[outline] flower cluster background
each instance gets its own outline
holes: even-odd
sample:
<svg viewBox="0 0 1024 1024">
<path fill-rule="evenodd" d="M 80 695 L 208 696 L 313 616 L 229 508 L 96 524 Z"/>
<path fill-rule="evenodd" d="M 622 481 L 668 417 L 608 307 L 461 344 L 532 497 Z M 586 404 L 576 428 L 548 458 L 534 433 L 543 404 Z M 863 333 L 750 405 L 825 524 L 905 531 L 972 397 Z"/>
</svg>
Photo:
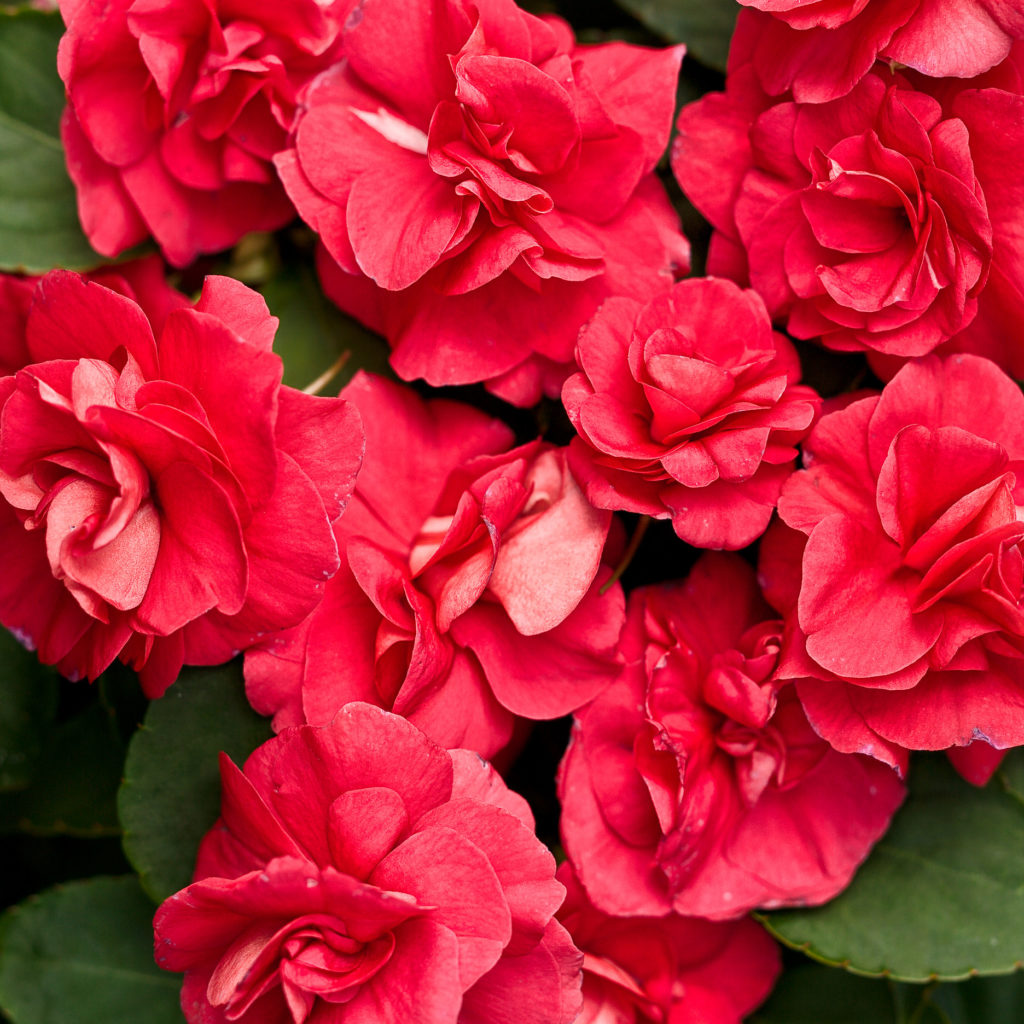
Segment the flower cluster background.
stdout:
<svg viewBox="0 0 1024 1024">
<path fill-rule="evenodd" d="M 17 1024 L 1013 1024 L 1024 1016 L 1024 595 L 1024 8 L 1009 0 L 40 0 L 0 4 L 0 881 L 0 1017 Z"/>
</svg>

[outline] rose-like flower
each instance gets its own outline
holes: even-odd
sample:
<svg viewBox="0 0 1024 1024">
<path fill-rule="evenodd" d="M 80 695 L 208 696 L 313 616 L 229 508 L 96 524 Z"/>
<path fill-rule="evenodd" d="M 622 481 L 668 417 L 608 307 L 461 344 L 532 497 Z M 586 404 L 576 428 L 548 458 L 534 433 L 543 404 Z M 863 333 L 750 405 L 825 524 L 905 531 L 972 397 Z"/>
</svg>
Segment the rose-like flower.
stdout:
<svg viewBox="0 0 1024 1024">
<path fill-rule="evenodd" d="M 1006 57 L 1014 40 L 1024 38 L 1024 11 L 1016 0 L 738 0 L 743 6 L 757 10 L 741 12 L 736 33 L 750 47 L 760 82 L 767 91 L 777 95 L 791 89 L 798 101 L 821 103 L 845 94 L 867 73 L 876 59 L 910 67 L 928 76 L 970 78 L 987 71 Z"/>
<path fill-rule="evenodd" d="M 440 385 L 486 381 L 490 389 L 518 404 L 531 405 L 545 392 L 555 397 L 569 369 L 578 329 L 611 293 L 648 298 L 688 267 L 688 249 L 666 195 L 652 172 L 668 141 L 682 47 L 656 52 L 620 43 L 579 48 L 564 21 L 529 15 L 509 0 L 377 0 L 355 8 L 343 33 L 346 60 L 310 88 L 293 147 L 275 160 L 289 195 L 326 246 L 320 269 L 327 292 L 338 304 L 387 336 L 398 375 Z"/>
<path fill-rule="evenodd" d="M 1024 348 L 1008 339 L 1007 326 L 1024 317 L 1024 293 L 1018 283 L 1024 259 L 1021 224 L 1024 188 L 1005 168 L 1024 142 L 1024 95 L 1001 88 L 935 90 L 944 102 L 913 87 L 908 78 L 878 67 L 846 97 L 823 105 L 771 101 L 757 86 L 750 66 L 740 65 L 728 79 L 726 94 L 713 94 L 682 110 L 672 166 L 683 187 L 716 227 L 708 269 L 752 285 L 764 299 L 770 314 L 798 338 L 819 337 L 827 347 L 906 357 L 925 355 L 946 341 L 951 349 L 983 351 L 1010 369 L 1024 369 Z"/>
<path fill-rule="evenodd" d="M 564 449 L 536 442 L 510 450 L 512 435 L 505 425 L 468 406 L 446 401 L 423 402 L 410 389 L 361 374 L 341 393 L 359 409 L 366 429 L 366 454 L 352 501 L 336 529 L 343 565 L 327 588 L 323 604 L 300 627 L 269 639 L 247 653 L 245 669 L 248 696 L 258 711 L 275 715 L 275 726 L 328 723 L 341 705 L 353 700 L 369 701 L 406 716 L 445 747 L 469 747 L 489 758 L 508 742 L 517 715 L 533 719 L 558 718 L 588 701 L 618 672 L 617 644 L 624 616 L 621 587 L 599 592 L 611 572 L 600 565 L 611 516 L 591 506 L 569 472 Z"/>
<path fill-rule="evenodd" d="M 672 914 L 661 917 L 612 917 L 594 907 L 569 864 L 561 864 L 557 876 L 568 892 L 558 916 L 583 954 L 583 1008 L 575 1024 L 737 1024 L 767 997 L 781 969 L 779 946 L 749 917 L 733 922 L 714 922 Z"/>
<path fill-rule="evenodd" d="M 552 856 L 535 837 L 530 810 L 475 753 L 441 750 L 407 721 L 365 704 L 350 704 L 327 727 L 290 729 L 253 752 L 242 772 L 222 757 L 222 818 L 201 845 L 194 883 L 163 903 L 155 917 L 156 960 L 168 970 L 186 971 L 181 1003 L 189 1024 L 303 1024 L 318 1021 L 352 1024 L 391 1021 L 407 1024 L 478 1024 L 511 1019 L 528 1024 L 570 1024 L 580 1008 L 580 955 L 554 915 L 564 896 Z"/>
<path fill-rule="evenodd" d="M 294 625 L 312 611 L 339 562 L 331 525 L 344 508 L 363 452 L 358 413 L 343 400 L 314 398 L 281 385 L 281 360 L 270 350 L 277 324 L 258 295 L 231 279 L 210 277 L 195 308 L 165 286 L 165 296 L 148 296 L 153 321 L 132 298 L 65 271 L 52 271 L 36 285 L 20 339 L 5 339 L 8 364 L 19 350 L 28 364 L 0 382 L 0 542 L 8 557 L 0 585 L 0 621 L 69 677 L 96 676 L 116 657 L 138 669 L 147 694 L 160 695 L 183 665 L 222 662 L 264 632 Z"/>
<path fill-rule="evenodd" d="M 352 1 L 292 0 L 287 4 L 237 3 L 217 0 L 62 0 L 60 8 L 68 29 L 60 45 L 58 67 L 69 97 L 61 129 L 70 173 L 78 191 L 79 214 L 88 239 L 99 252 L 113 256 L 152 234 L 170 262 L 182 267 L 198 254 L 227 248 L 249 231 L 278 228 L 295 215 L 270 161 L 284 147 L 294 119 L 300 88 L 337 57 L 338 20 Z"/>
<path fill-rule="evenodd" d="M 778 512 L 785 523 L 763 548 L 761 570 L 767 593 L 787 618 L 787 644 L 780 675 L 793 679 L 813 728 L 839 750 L 858 751 L 902 767 L 908 749 L 944 749 L 981 740 L 999 749 L 1024 743 L 1024 524 L 1020 517 L 1021 485 L 1015 470 L 1024 454 L 1024 399 L 1018 386 L 989 361 L 970 355 L 954 355 L 943 360 L 933 357 L 906 365 L 879 395 L 863 398 L 821 418 L 805 445 L 805 469 L 793 475 L 783 489 Z"/>
<path fill-rule="evenodd" d="M 579 436 L 570 445 L 570 463 L 594 505 L 672 519 L 675 532 L 684 540 L 699 547 L 739 549 L 750 543 L 765 530 L 784 480 L 793 471 L 797 443 L 809 429 L 818 399 L 811 389 L 795 385 L 800 373 L 798 357 L 787 339 L 773 332 L 763 303 L 757 295 L 724 280 L 696 279 L 682 282 L 645 304 L 625 298 L 609 299 L 579 336 L 575 358 L 582 371 L 566 381 L 562 400 Z"/>
<path fill-rule="evenodd" d="M 622 676 L 580 712 L 559 776 L 564 846 L 592 902 L 606 913 L 660 915 L 670 911 L 718 920 L 739 916 L 754 907 L 820 904 L 841 891 L 887 826 L 905 791 L 894 770 L 869 758 L 836 752 L 810 728 L 793 688 L 776 679 L 782 628 L 762 599 L 752 569 L 736 555 L 705 553 L 684 583 L 640 589 L 631 593 L 622 645 L 627 667 Z"/>
</svg>

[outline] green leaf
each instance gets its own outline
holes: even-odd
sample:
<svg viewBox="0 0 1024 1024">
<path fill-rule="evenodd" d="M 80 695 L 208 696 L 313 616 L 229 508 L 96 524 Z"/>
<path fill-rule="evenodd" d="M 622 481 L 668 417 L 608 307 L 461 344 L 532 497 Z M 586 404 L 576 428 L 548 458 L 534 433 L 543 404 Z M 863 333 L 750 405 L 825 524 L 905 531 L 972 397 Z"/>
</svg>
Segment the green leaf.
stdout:
<svg viewBox="0 0 1024 1024">
<path fill-rule="evenodd" d="M 163 972 L 153 963 L 152 907 L 134 877 L 97 878 L 56 887 L 15 906 L 0 919 L 0 1005 L 14 1024 L 48 1024 L 145 1022 L 149 1024 L 181 1024 L 180 976 Z"/>
<path fill-rule="evenodd" d="M 1010 976 L 972 979 L 961 983 L 938 985 L 929 996 L 935 1006 L 941 1008 L 950 1024 L 1001 1024 L 1024 1021 L 1024 974 L 1018 972 Z"/>
<path fill-rule="evenodd" d="M 284 384 L 302 390 L 331 368 L 345 352 L 349 353 L 342 367 L 322 382 L 319 393 L 334 394 L 361 368 L 380 374 L 388 373 L 388 347 L 385 341 L 339 311 L 324 295 L 313 269 L 305 264 L 295 264 L 266 282 L 261 290 L 271 312 L 281 320 L 273 348 L 284 359 Z"/>
<path fill-rule="evenodd" d="M 724 71 L 728 56 L 729 47 L 739 9 L 736 0 L 615 0 L 618 4 L 658 35 L 670 42 L 687 44 L 689 54 L 708 66 Z"/>
<path fill-rule="evenodd" d="M 25 788 L 30 782 L 42 754 L 45 734 L 55 715 L 57 702 L 57 675 L 55 671 L 40 664 L 37 657 L 25 648 L 5 629 L 0 629 L 0 791 Z"/>
<path fill-rule="evenodd" d="M 763 914 L 762 919 L 777 938 L 819 960 L 861 973 L 918 982 L 934 979 L 956 980 L 974 974 L 1008 974 L 1024 961 L 1024 807 L 997 785 L 978 790 L 960 779 L 942 756 L 920 756 L 912 763 L 910 795 L 890 828 L 845 892 L 822 908 Z"/>
<path fill-rule="evenodd" d="M 59 15 L 27 10 L 14 13 L 0 10 L 0 270 L 40 273 L 57 266 L 83 270 L 103 262 L 86 240 L 78 220 L 75 190 L 68 176 L 58 127 L 64 104 L 64 89 L 56 71 L 56 49 L 64 27 Z"/>
<path fill-rule="evenodd" d="M 786 971 L 781 977 L 768 1002 L 749 1019 L 749 1024 L 898 1024 L 890 982 L 854 976 L 842 971 L 813 964 L 806 964 Z"/>
<path fill-rule="evenodd" d="M 1024 806 L 1024 748 L 1018 748 L 1009 751 L 1001 764 L 997 774 L 1007 792 Z"/>
<path fill-rule="evenodd" d="M 143 724 L 130 743 L 118 805 L 126 855 L 141 877 L 143 888 L 157 903 L 190 883 L 199 842 L 219 816 L 220 798 L 218 752 L 225 751 L 238 765 L 271 734 L 269 722 L 252 711 L 245 698 L 240 661 L 215 669 L 186 669 L 162 698 L 151 702 Z"/>
<path fill-rule="evenodd" d="M 110 712 L 95 698 L 84 711 L 52 728 L 46 737 L 36 773 L 26 789 L 0 797 L 0 829 L 15 829 L 38 835 L 65 835 L 87 837 L 118 835 L 120 831 L 116 813 L 116 795 L 121 779 L 125 748 Z"/>
</svg>

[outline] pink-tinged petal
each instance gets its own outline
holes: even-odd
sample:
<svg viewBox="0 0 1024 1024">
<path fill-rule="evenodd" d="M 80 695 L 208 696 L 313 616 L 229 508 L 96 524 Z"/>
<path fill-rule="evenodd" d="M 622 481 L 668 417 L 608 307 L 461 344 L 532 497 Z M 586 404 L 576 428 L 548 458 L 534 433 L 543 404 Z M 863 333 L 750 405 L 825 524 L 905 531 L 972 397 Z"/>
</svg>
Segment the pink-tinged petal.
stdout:
<svg viewBox="0 0 1024 1024">
<path fill-rule="evenodd" d="M 471 749 L 448 750 L 454 765 L 453 800 L 470 800 L 490 806 L 499 807 L 519 819 L 528 830 L 535 833 L 535 822 L 527 800 L 510 789 L 492 765 Z"/>
<path fill-rule="evenodd" d="M 554 173 L 560 168 L 580 141 L 580 128 L 572 97 L 562 84 L 528 61 L 499 55 L 463 56 L 456 66 L 456 98 L 481 122 L 502 125 L 508 136 L 502 145 L 510 162 L 521 172 L 543 175 Z"/>
<path fill-rule="evenodd" d="M 752 163 L 749 135 L 757 109 L 749 109 L 741 104 L 730 94 L 711 93 L 683 107 L 676 124 L 677 132 L 671 151 L 671 164 L 674 175 L 686 194 L 717 229 L 731 236 L 735 234 L 734 213 L 744 175 Z"/>
<path fill-rule="evenodd" d="M 591 783 L 592 775 L 588 769 L 578 732 L 573 737 L 559 771 L 559 794 L 562 805 L 561 830 L 566 851 L 594 903 L 609 913 L 663 915 L 671 909 L 671 898 L 651 847 L 630 845 L 608 826 Z M 623 877 L 630 878 L 630 885 L 624 888 L 618 880 Z"/>
<path fill-rule="evenodd" d="M 147 226 L 115 169 L 102 161 L 85 135 L 70 106 L 65 109 L 61 122 L 61 137 L 65 151 L 69 175 L 76 186 L 78 215 L 89 242 L 102 255 L 113 257 L 145 239 L 149 233 Z"/>
<path fill-rule="evenodd" d="M 617 671 L 615 648 L 623 620 L 623 601 L 621 590 L 617 586 L 602 596 L 597 593 L 607 570 L 598 576 L 593 587 L 570 615 L 552 630 L 525 638 L 514 627 L 501 607 L 487 602 L 479 603 L 453 624 L 452 635 L 461 646 L 470 648 L 483 665 L 487 679 L 498 701 L 513 713 L 532 719 L 543 719 L 559 717 L 583 705 L 605 687 Z"/>
<path fill-rule="evenodd" d="M 568 468 L 564 451 L 547 451 L 538 456 L 524 481 L 531 490 L 530 499 L 502 540 L 489 582 L 489 590 L 500 602 L 518 631 L 528 637 L 546 632 L 565 620 L 581 601 L 597 574 L 611 518 L 609 514 L 590 505 Z"/>
<path fill-rule="evenodd" d="M 578 54 L 581 66 L 607 114 L 618 124 L 627 126 L 637 132 L 642 139 L 645 159 L 644 173 L 650 173 L 661 158 L 667 145 L 674 112 L 673 96 L 686 47 L 677 46 L 654 50 L 622 43 L 610 43 L 605 45 L 581 48 Z"/>
<path fill-rule="evenodd" d="M 577 950 L 568 933 L 557 921 L 551 920 L 547 927 L 544 939 L 529 952 L 521 956 L 504 956 L 465 996 L 459 1018 L 460 1024 L 570 1024 L 580 1013 L 582 997 L 575 984 L 582 976 L 582 954 Z"/>
<path fill-rule="evenodd" d="M 512 936 L 504 955 L 518 955 L 529 951 L 542 937 L 547 924 L 564 899 L 564 889 L 554 878 L 555 862 L 549 851 L 535 841 L 532 824 L 528 825 L 502 808 L 482 805 L 473 799 L 455 799 L 428 813 L 418 823 L 419 828 L 450 828 L 487 853 L 488 859 L 498 879 L 511 914 Z"/>
<path fill-rule="evenodd" d="M 709 861 L 705 870 L 696 875 L 684 896 L 675 902 L 678 912 L 718 919 L 732 917 L 738 909 L 748 906 L 770 907 L 816 905 L 828 901 L 848 885 L 852 875 L 887 828 L 892 816 L 904 798 L 905 788 L 895 771 L 876 760 L 829 751 L 796 785 L 786 789 L 769 789 L 746 815 L 724 845 L 721 855 Z M 719 894 L 730 891 L 733 905 L 723 907 Z"/>
<path fill-rule="evenodd" d="M 308 859 L 308 855 L 288 833 L 249 780 L 223 751 L 219 756 L 222 793 L 220 822 L 206 838 L 200 850 L 194 876 L 195 881 L 211 876 L 232 877 L 246 873 L 279 856 L 293 857 L 302 860 Z"/>
<path fill-rule="evenodd" d="M 950 762 L 961 777 L 973 785 L 981 787 L 987 784 L 1005 757 L 1006 751 L 997 749 L 982 740 L 976 740 L 966 745 L 948 749 L 946 753 Z"/>
<path fill-rule="evenodd" d="M 497 453 L 508 449 L 514 440 L 511 431 L 503 423 L 462 403 L 439 400 L 424 402 L 411 388 L 360 372 L 340 395 L 357 406 L 366 432 L 366 452 L 352 503 L 341 521 L 341 530 L 361 528 L 369 519 L 388 524 L 387 533 L 396 539 L 396 548 L 408 548 L 435 506 L 451 469 L 473 455 Z"/>
<path fill-rule="evenodd" d="M 576 359 L 592 389 L 609 394 L 628 407 L 640 399 L 642 392 L 638 384 L 625 372 L 628 348 L 632 337 L 634 321 L 642 306 L 638 301 L 622 297 L 612 297 L 602 304 L 599 313 L 582 328 L 576 347 Z M 563 396 L 570 418 L 576 423 L 574 412 L 580 406 L 577 401 L 569 402 Z"/>
<path fill-rule="evenodd" d="M 167 958 L 161 961 L 168 970 L 183 970 L 220 954 L 255 920 L 286 922 L 307 913 L 345 919 L 353 936 L 365 942 L 389 930 L 405 928 L 421 910 L 414 901 L 401 893 L 385 893 L 328 867 L 320 868 L 310 862 L 291 857 L 279 857 L 267 863 L 262 871 L 255 871 L 233 879 L 214 876 L 194 883 L 163 902 L 154 921 L 158 954 Z"/>
<path fill-rule="evenodd" d="M 784 481 L 791 474 L 791 467 L 763 464 L 750 479 L 736 483 L 720 480 L 701 488 L 672 487 L 664 492 L 663 499 L 672 516 L 674 530 L 680 538 L 698 547 L 720 550 L 737 550 L 749 544 L 766 530 Z"/>
<path fill-rule="evenodd" d="M 341 706 L 352 701 L 379 702 L 374 675 L 374 643 L 381 616 L 345 566 L 326 586 L 322 601 L 306 620 L 297 627 L 264 639 L 259 647 L 248 649 L 245 662 L 246 692 L 251 703 L 261 714 L 274 714 L 274 730 L 305 723 L 324 725 L 331 721 Z"/>
<path fill-rule="evenodd" d="M 294 204 L 299 215 L 323 240 L 325 248 L 347 273 L 356 275 L 360 273 L 349 240 L 343 207 L 333 202 L 314 187 L 301 169 L 296 150 L 287 150 L 275 155 L 274 162 L 280 178 L 289 198 Z"/>
<path fill-rule="evenodd" d="M 834 29 L 798 31 L 767 14 L 751 10 L 741 12 L 736 34 L 742 30 L 754 37 L 754 62 L 763 85 L 768 93 L 779 94 L 792 87 L 794 97 L 801 103 L 823 103 L 847 94 L 868 71 L 896 28 L 910 18 L 920 0 L 890 0 L 883 4 L 871 4 L 856 18 Z"/>
<path fill-rule="evenodd" d="M 918 575 L 903 568 L 898 547 L 889 540 L 838 513 L 823 520 L 811 534 L 804 552 L 803 569 L 804 582 L 799 601 L 800 626 L 807 635 L 807 652 L 820 666 L 844 678 L 879 677 L 905 669 L 927 654 L 942 633 L 943 616 L 940 610 L 914 611 Z"/>
<path fill-rule="evenodd" d="M 499 880 L 486 855 L 479 847 L 450 828 L 432 826 L 416 822 L 417 831 L 380 861 L 369 877 L 371 884 L 385 889 L 409 893 L 422 905 L 434 906 L 430 919 L 450 929 L 459 939 L 458 958 L 459 980 L 466 990 L 497 964 L 513 933 L 510 911 Z"/>
<path fill-rule="evenodd" d="M 69 271 L 57 270 L 51 272 L 40 281 L 35 291 L 27 327 L 27 343 L 34 362 L 61 359 L 93 358 L 109 361 L 118 348 L 123 346 L 137 361 L 148 378 L 156 376 L 157 364 L 153 331 L 144 313 L 134 301 Z"/>
<path fill-rule="evenodd" d="M 621 128 L 613 138 L 586 140 L 581 143 L 578 164 L 568 163 L 556 174 L 546 176 L 544 180 L 547 193 L 554 202 L 556 209 L 584 220 L 599 223 L 605 222 L 619 213 L 632 196 L 645 171 L 640 139 L 635 132 Z M 549 227 L 549 220 L 544 221 L 545 228 Z"/>
<path fill-rule="evenodd" d="M 368 704 L 352 703 L 345 705 L 325 728 L 304 728 L 282 732 L 275 744 L 259 748 L 246 764 L 246 773 L 288 830 L 319 863 L 330 863 L 330 851 L 326 831 L 328 809 L 340 792 L 382 786 L 392 789 L 403 799 L 410 819 L 415 822 L 424 812 L 450 798 L 453 773 L 449 756 L 406 721 Z M 395 764 L 408 766 L 400 777 L 395 775 Z"/>
<path fill-rule="evenodd" d="M 1019 660 L 991 658 L 991 668 L 983 671 L 931 672 L 913 690 L 891 691 L 860 689 L 853 698 L 860 713 L 871 727 L 891 743 L 914 749 L 940 750 L 981 740 L 999 749 L 1024 744 L 1024 690 L 1019 679 Z"/>
<path fill-rule="evenodd" d="M 869 423 L 878 403 L 877 397 L 870 397 L 854 403 L 842 410 L 824 416 L 812 431 L 804 446 L 804 471 L 795 473 L 785 484 L 779 500 L 779 515 L 790 526 L 807 534 L 828 515 L 841 512 L 865 523 L 875 519 L 874 473 L 870 465 L 867 440 Z"/>
<path fill-rule="evenodd" d="M 135 669 L 138 674 L 142 691 L 148 699 L 160 698 L 178 677 L 185 662 L 184 631 L 178 631 L 166 637 L 143 637 L 135 632 L 120 654 L 120 660 Z M 217 658 L 217 662 L 228 661 L 232 652 Z M 133 647 L 143 650 L 138 656 L 133 652 Z M 151 640 L 153 645 L 146 650 Z"/>
<path fill-rule="evenodd" d="M 871 422 L 868 438 L 872 470 L 877 473 L 883 463 L 892 440 L 900 429 L 912 422 L 933 428 L 954 426 L 1002 445 L 1012 459 L 1020 458 L 1024 452 L 1024 397 L 1015 383 L 993 364 L 976 356 L 963 354 L 942 360 L 932 357 L 917 361 L 904 367 L 886 387 Z M 977 403 L 978 393 L 991 394 L 991 402 Z"/>
<path fill-rule="evenodd" d="M 779 520 L 774 520 L 762 538 L 759 547 L 758 582 L 765 599 L 773 608 L 787 616 L 795 612 L 801 584 L 801 566 L 806 537 L 798 531 L 787 526 Z"/>
<path fill-rule="evenodd" d="M 85 636 L 93 625 L 104 628 L 84 612 L 59 581 L 54 579 L 50 571 L 42 538 L 39 534 L 26 533 L 22 523 L 6 503 L 0 503 L 0 537 L 4 542 L 4 550 L 9 552 L 6 572 L 0 578 L 0 620 L 30 649 L 37 649 L 41 661 L 50 665 L 63 658 Z"/>
<path fill-rule="evenodd" d="M 395 149 L 384 175 L 365 173 L 355 180 L 350 193 L 346 213 L 349 237 L 359 268 L 380 286 L 389 290 L 400 290 L 414 283 L 437 263 L 452 241 L 461 221 L 465 199 L 456 194 L 451 182 L 432 173 L 423 157 Z"/>
<path fill-rule="evenodd" d="M 404 715 L 440 745 L 448 749 L 456 746 L 468 748 L 485 757 L 493 757 L 506 747 L 512 737 L 515 718 L 495 697 L 482 668 L 472 652 L 455 649 L 451 655 L 451 663 L 446 673 L 433 684 L 420 691 L 415 702 L 405 709 Z"/>
<path fill-rule="evenodd" d="M 983 4 L 973 0 L 952 5 L 939 0 L 921 0 L 916 11 L 909 21 L 895 32 L 881 55 L 887 59 L 909 66 L 929 76 L 970 78 L 978 75 L 1002 61 L 1009 53 L 1012 39 Z"/>
<path fill-rule="evenodd" d="M 282 388 L 279 394 L 279 405 L 275 436 L 277 447 L 295 460 L 315 485 L 331 522 L 343 513 L 354 486 L 363 458 L 365 443 L 361 417 L 353 404 L 340 399 L 315 397 L 290 388 Z"/>
<path fill-rule="evenodd" d="M 807 717 L 816 732 L 838 751 L 851 754 L 861 754 L 883 762 L 905 777 L 908 763 L 908 753 L 905 748 L 888 740 L 875 730 L 860 708 L 860 698 L 864 691 L 839 680 L 798 679 L 796 683 L 798 694 Z"/>
<path fill-rule="evenodd" d="M 394 790 L 382 786 L 345 791 L 330 805 L 328 837 L 334 865 L 342 871 L 364 881 L 376 869 L 380 862 L 403 838 L 410 824 L 403 800 Z"/>
<path fill-rule="evenodd" d="M 983 190 L 994 237 L 994 267 L 1018 283 L 1024 267 L 1024 225 L 1022 221 L 1021 204 L 1024 200 L 1024 185 L 1007 170 L 1006 161 L 1024 137 L 1024 96 L 1000 89 L 970 90 L 959 93 L 954 102 L 953 112 L 962 119 L 970 134 L 970 152 L 975 174 Z M 1002 127 L 997 134 L 985 129 L 996 122 Z"/>
<path fill-rule="evenodd" d="M 161 510 L 160 549 L 145 598 L 134 615 L 147 631 L 162 634 L 171 633 L 213 608 L 218 608 L 226 614 L 237 614 L 245 600 L 248 577 L 246 549 L 237 516 L 226 494 L 215 482 L 189 463 L 178 462 L 168 466 L 155 482 L 155 495 Z"/>
<path fill-rule="evenodd" d="M 320 602 L 327 582 L 340 565 L 336 543 L 321 502 L 311 482 L 298 464 L 282 452 L 279 460 L 275 489 L 267 501 L 257 509 L 244 530 L 245 555 L 248 566 L 248 583 L 244 607 L 230 626 L 240 632 L 260 633 L 297 624 Z M 284 532 L 280 527 L 285 521 L 290 525 Z M 224 615 L 235 614 L 222 607 Z"/>
<path fill-rule="evenodd" d="M 262 351 L 271 352 L 279 322 L 277 317 L 272 316 L 262 295 L 233 278 L 210 274 L 204 280 L 202 292 L 194 308 L 199 312 L 208 313 L 216 317 L 244 341 Z"/>
<path fill-rule="evenodd" d="M 368 10 L 358 8 L 361 18 L 351 18 L 345 34 L 345 54 L 355 74 L 370 87 L 391 101 L 424 129 L 438 101 L 449 98 L 456 84 L 447 55 L 458 53 L 473 27 L 467 15 L 443 0 L 429 0 L 418 9 L 416 18 L 408 18 L 408 11 L 379 3 Z M 402 53 L 402 61 L 382 61 L 381 54 Z"/>
<path fill-rule="evenodd" d="M 124 168 L 121 175 L 124 188 L 167 259 L 175 266 L 182 267 L 192 262 L 199 253 L 219 251 L 234 244 L 247 232 L 275 230 L 294 217 L 294 210 L 280 185 L 242 182 L 230 183 L 214 192 L 187 188 L 171 176 L 156 153 L 151 153 L 134 165 Z"/>
<path fill-rule="evenodd" d="M 143 503 L 116 536 L 98 547 L 89 524 L 104 513 L 109 495 L 105 488 L 96 488 L 79 478 L 65 485 L 49 504 L 46 519 L 47 542 L 52 569 L 56 578 L 65 578 L 65 584 L 91 614 L 104 618 L 106 613 L 91 605 L 96 598 L 121 611 L 128 611 L 138 607 L 144 599 L 156 564 L 161 537 L 160 515 L 151 501 Z M 82 588 L 89 596 L 78 596 Z"/>
<path fill-rule="evenodd" d="M 241 342 L 234 332 L 210 314 L 182 309 L 171 314 L 159 341 L 160 368 L 163 377 L 182 386 L 199 400 L 221 445 L 227 454 L 231 469 L 242 485 L 250 501 L 255 504 L 268 499 L 275 486 L 276 458 L 273 430 L 282 370 L 280 359 L 276 355 Z"/>
<path fill-rule="evenodd" d="M 435 1024 L 439 1021 L 454 1021 L 458 1018 L 463 990 L 458 974 L 459 940 L 449 929 L 428 918 L 415 918 L 404 923 L 396 931 L 396 948 L 391 958 L 376 975 L 361 987 L 353 999 L 342 1007 L 342 1012 L 329 1024 L 339 1024 L 342 1016 L 346 1024 L 378 1024 L 382 1021 L 401 1021 L 410 1024 Z"/>
</svg>

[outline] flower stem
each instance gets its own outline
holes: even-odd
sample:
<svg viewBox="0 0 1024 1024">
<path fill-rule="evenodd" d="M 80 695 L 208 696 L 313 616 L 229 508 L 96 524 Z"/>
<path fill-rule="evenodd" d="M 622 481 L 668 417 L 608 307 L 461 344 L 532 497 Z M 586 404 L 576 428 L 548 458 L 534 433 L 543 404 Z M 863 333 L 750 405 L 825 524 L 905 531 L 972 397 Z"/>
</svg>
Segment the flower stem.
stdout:
<svg viewBox="0 0 1024 1024">
<path fill-rule="evenodd" d="M 340 372 L 347 362 L 352 352 L 346 348 L 338 357 L 332 365 L 302 390 L 305 394 L 317 395 L 321 392 L 335 375 Z"/>
<path fill-rule="evenodd" d="M 638 549 L 651 522 L 651 517 L 647 515 L 642 515 L 631 537 L 628 545 L 620 561 L 609 580 L 601 588 L 598 594 L 603 595 L 619 580 L 629 566 Z"/>
</svg>

